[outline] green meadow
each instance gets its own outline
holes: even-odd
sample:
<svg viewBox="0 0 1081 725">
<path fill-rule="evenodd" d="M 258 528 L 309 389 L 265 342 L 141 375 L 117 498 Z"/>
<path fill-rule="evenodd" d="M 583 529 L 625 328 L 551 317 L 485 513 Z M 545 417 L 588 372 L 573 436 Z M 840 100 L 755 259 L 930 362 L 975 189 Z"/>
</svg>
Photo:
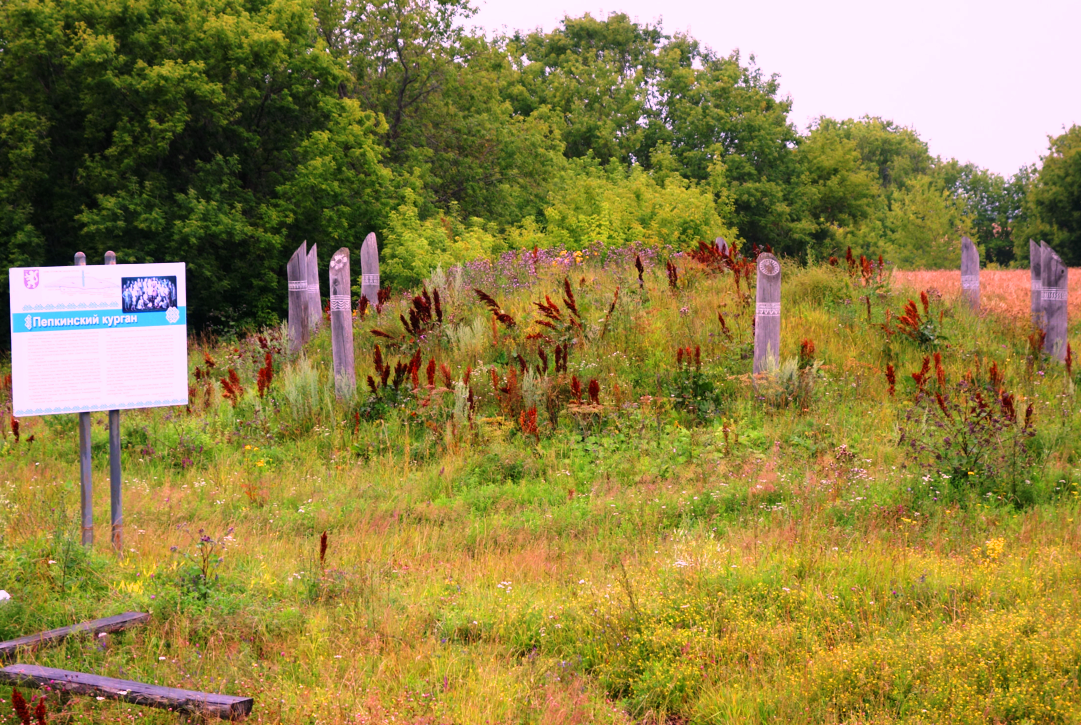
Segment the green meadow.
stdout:
<svg viewBox="0 0 1081 725">
<path fill-rule="evenodd" d="M 1073 371 L 1039 353 L 1026 323 L 971 312 L 961 300 L 895 286 L 882 268 L 784 263 L 781 356 L 771 373 L 752 377 L 754 275 L 742 260 L 725 266 L 709 255 L 595 247 L 581 252 L 521 252 L 436 273 L 420 287 L 354 317 L 357 390 L 336 397 L 328 323 L 299 354 L 289 353 L 283 327 L 189 342 L 190 406 L 122 412 L 125 537 L 120 557 L 110 545 L 106 415 L 93 414 L 96 543 L 80 545 L 78 439 L 75 416 L 27 418 L 5 434 L 0 462 L 0 584 L 13 598 L 0 606 L 0 639 L 132 610 L 154 615 L 146 627 L 26 654 L 19 661 L 170 686 L 255 697 L 250 723 L 1081 723 L 1081 660 L 1079 408 Z M 61 701 L 49 693 L 49 723 L 171 723 L 174 714 L 87 696 Z M 18 722 L 5 701 L 0 722 Z"/>
</svg>

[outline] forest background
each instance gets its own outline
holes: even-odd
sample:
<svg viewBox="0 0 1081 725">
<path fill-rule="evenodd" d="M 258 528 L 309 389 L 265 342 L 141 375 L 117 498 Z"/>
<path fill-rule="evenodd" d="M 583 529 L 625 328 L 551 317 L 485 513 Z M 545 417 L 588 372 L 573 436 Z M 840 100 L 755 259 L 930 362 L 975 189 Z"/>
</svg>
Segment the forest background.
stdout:
<svg viewBox="0 0 1081 725">
<path fill-rule="evenodd" d="M 721 54 L 690 37 L 620 15 L 568 17 L 554 30 L 488 36 L 468 24 L 476 9 L 464 0 L 9 0 L 0 5 L 0 280 L 12 266 L 68 265 L 78 249 L 93 262 L 111 248 L 121 262 L 184 261 L 188 264 L 189 319 L 196 329 L 225 332 L 279 320 L 285 308 L 284 262 L 301 241 L 320 245 L 323 267 L 337 247 L 357 249 L 367 232 L 379 234 L 384 284 L 414 286 L 438 265 L 445 267 L 510 249 L 646 243 L 678 251 L 718 236 L 810 262 L 850 248 L 906 268 L 955 267 L 962 234 L 975 239 L 988 266 L 1027 263 L 1027 239 L 1045 239 L 1072 265 L 1081 264 L 1081 126 L 1052 139 L 1046 157 L 1006 178 L 969 163 L 933 157 L 917 132 L 881 118 L 819 119 L 803 134 L 790 121 L 791 101 L 751 58 Z"/>
</svg>

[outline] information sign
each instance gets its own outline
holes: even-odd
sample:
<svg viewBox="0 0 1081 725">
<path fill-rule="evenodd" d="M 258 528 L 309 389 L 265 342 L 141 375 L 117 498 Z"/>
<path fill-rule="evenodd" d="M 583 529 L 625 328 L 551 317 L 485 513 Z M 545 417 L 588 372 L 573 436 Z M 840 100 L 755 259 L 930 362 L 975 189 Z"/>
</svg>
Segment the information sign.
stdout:
<svg viewBox="0 0 1081 725">
<path fill-rule="evenodd" d="M 13 412 L 15 417 L 80 412 L 180 405 L 187 405 L 187 353 L 185 264 L 179 263 L 14 268 L 9 271 L 11 314 Z"/>
</svg>

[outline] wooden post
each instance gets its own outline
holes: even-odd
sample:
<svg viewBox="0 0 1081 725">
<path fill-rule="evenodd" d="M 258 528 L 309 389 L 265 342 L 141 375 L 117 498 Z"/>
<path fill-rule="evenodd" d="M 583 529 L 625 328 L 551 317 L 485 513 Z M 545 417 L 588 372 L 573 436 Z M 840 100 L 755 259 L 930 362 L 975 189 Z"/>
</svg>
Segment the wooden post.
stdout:
<svg viewBox="0 0 1081 725">
<path fill-rule="evenodd" d="M 1030 239 L 1029 243 L 1030 263 L 1031 320 L 1035 326 L 1042 327 L 1042 308 L 1041 275 L 1042 249 L 1036 242 Z"/>
<path fill-rule="evenodd" d="M 962 239 L 961 252 L 961 283 L 963 295 L 972 310 L 979 311 L 980 305 L 980 290 L 979 269 L 980 263 L 978 250 L 971 240 L 965 235 Z"/>
<path fill-rule="evenodd" d="M 729 251 L 729 247 L 726 241 L 721 237 L 717 237 L 715 240 L 715 244 L 719 253 L 723 255 L 727 255 Z"/>
<path fill-rule="evenodd" d="M 307 256 L 306 243 L 302 243 L 294 253 L 287 265 L 288 293 L 289 308 L 288 313 L 288 328 L 290 340 L 290 348 L 291 352 L 297 352 L 308 342 L 309 334 L 308 300 L 307 287 Z"/>
<path fill-rule="evenodd" d="M 351 296 L 350 250 L 342 247 L 332 257 L 329 267 L 330 308 L 332 352 L 336 394 L 340 398 L 350 398 L 355 393 L 356 385 L 353 338 L 353 326 Z"/>
<path fill-rule="evenodd" d="M 317 250 L 317 244 L 313 244 L 307 252 L 306 265 L 309 320 L 309 330 L 312 335 L 321 328 L 323 318 Z"/>
<path fill-rule="evenodd" d="M 108 414 L 109 422 L 109 453 L 110 475 L 111 511 L 111 538 L 114 549 L 118 555 L 122 555 L 123 533 L 122 489 L 121 447 L 120 428 L 120 410 L 110 410 Z M 104 256 L 105 265 L 115 265 L 117 260 L 114 252 L 108 250 Z"/>
<path fill-rule="evenodd" d="M 1068 323 L 1067 268 L 1058 255 L 1048 247 L 1042 261 L 1041 279 L 1042 283 L 1042 306 L 1045 328 L 1044 352 L 1061 361 L 1065 361 L 1066 356 Z"/>
<path fill-rule="evenodd" d="M 380 286 L 380 274 L 377 239 L 375 233 L 369 233 L 362 244 L 360 255 L 362 277 L 361 282 L 361 292 L 371 306 L 375 307 L 378 303 L 378 294 Z"/>
<path fill-rule="evenodd" d="M 781 267 L 775 256 L 769 253 L 762 253 L 757 257 L 755 330 L 753 373 L 758 374 L 776 367 L 779 362 L 780 343 Z"/>
<path fill-rule="evenodd" d="M 79 430 L 80 448 L 81 497 L 82 542 L 83 546 L 92 546 L 94 538 L 93 518 L 91 452 L 91 418 L 89 412 L 80 412 L 78 426 Z M 77 252 L 74 257 L 74 265 L 79 266 L 86 266 L 86 261 L 85 253 Z"/>
</svg>

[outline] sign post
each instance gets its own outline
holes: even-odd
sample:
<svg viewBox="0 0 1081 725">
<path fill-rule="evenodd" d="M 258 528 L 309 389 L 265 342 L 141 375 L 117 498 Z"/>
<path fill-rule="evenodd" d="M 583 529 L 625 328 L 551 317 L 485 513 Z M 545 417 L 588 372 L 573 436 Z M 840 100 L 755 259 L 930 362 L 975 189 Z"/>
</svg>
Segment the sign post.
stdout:
<svg viewBox="0 0 1081 725">
<path fill-rule="evenodd" d="M 753 357 L 753 374 L 763 373 L 779 364 L 780 342 L 781 287 L 781 265 L 774 255 L 762 252 L 757 259 L 757 271 L 754 350 Z"/>
<path fill-rule="evenodd" d="M 91 435 L 91 419 L 89 411 L 79 412 L 80 464 L 80 495 L 82 530 L 81 542 L 85 546 L 92 546 L 94 538 L 92 488 Z M 86 255 L 80 251 L 74 255 L 74 264 L 78 267 L 86 267 Z"/>
<path fill-rule="evenodd" d="M 112 544 L 118 555 L 122 555 L 123 528 L 122 495 L 121 489 L 122 483 L 120 425 L 120 412 L 117 408 L 109 411 L 109 451 L 110 473 L 111 511 L 111 526 Z M 107 251 L 104 257 L 106 265 L 116 265 L 116 259 L 115 252 Z"/>
<path fill-rule="evenodd" d="M 715 240 L 715 244 L 718 252 L 722 255 L 727 256 L 729 251 L 729 247 L 726 241 L 721 237 L 717 237 Z"/>
<path fill-rule="evenodd" d="M 1029 244 L 1030 262 L 1031 317 L 1033 324 L 1042 328 L 1043 324 L 1042 315 L 1041 271 L 1042 255 L 1042 247 L 1030 238 Z"/>
<path fill-rule="evenodd" d="M 91 411 L 109 411 L 113 544 L 119 548 L 122 543 L 122 527 L 119 410 L 187 404 L 187 352 L 185 270 L 184 264 L 115 264 L 115 254 L 109 253 L 103 266 L 87 267 L 84 254 L 77 253 L 74 267 L 12 268 L 9 273 L 12 374 L 12 414 L 17 417 L 75 413 L 79 415 L 82 542 L 92 546 L 94 537 L 91 468 Z"/>
</svg>

